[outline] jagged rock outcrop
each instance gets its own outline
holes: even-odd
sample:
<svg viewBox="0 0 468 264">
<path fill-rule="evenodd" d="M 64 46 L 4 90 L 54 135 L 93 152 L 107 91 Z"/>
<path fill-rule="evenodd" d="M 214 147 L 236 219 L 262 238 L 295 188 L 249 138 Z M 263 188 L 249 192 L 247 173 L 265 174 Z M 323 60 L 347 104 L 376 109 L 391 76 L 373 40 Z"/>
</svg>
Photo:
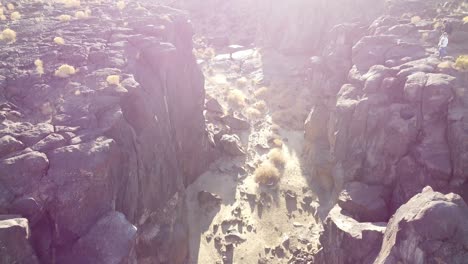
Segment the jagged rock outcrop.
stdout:
<svg viewBox="0 0 468 264">
<path fill-rule="evenodd" d="M 382 247 L 378 256 L 374 263 L 381 264 L 400 263 L 398 262 L 419 264 L 426 263 L 435 263 L 439 262 L 459 264 L 466 263 L 468 258 L 468 207 L 461 197 L 452 193 L 444 195 L 434 191 L 429 187 L 425 187 L 423 191 L 412 198 L 405 204 L 398 209 L 388 224 L 384 237 Z"/>
<path fill-rule="evenodd" d="M 40 263 L 152 263 L 183 263 L 188 253 L 187 226 L 185 215 L 184 188 L 206 168 L 210 161 L 211 146 L 208 139 L 203 115 L 204 103 L 203 77 L 192 54 L 192 30 L 187 18 L 182 12 L 147 1 L 132 2 L 120 7 L 113 1 L 87 2 L 70 6 L 58 2 L 46 3 L 38 1 L 15 1 L 15 10 L 23 15 L 16 21 L 1 21 L 2 31 L 7 26 L 16 32 L 16 42 L 2 43 L 0 77 L 0 212 L 20 214 L 28 219 L 31 231 L 30 240 Z M 53 40 L 60 36 L 64 41 Z"/>
</svg>

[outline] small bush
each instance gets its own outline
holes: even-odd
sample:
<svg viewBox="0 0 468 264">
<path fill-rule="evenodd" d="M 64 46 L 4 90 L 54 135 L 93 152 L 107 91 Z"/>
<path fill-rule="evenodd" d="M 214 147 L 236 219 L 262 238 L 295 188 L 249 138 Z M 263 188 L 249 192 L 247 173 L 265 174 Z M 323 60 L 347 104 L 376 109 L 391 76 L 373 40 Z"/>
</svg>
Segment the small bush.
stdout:
<svg viewBox="0 0 468 264">
<path fill-rule="evenodd" d="M 60 45 L 64 45 L 65 43 L 64 39 L 61 37 L 56 37 L 52 40 L 57 44 Z"/>
<path fill-rule="evenodd" d="M 71 16 L 69 15 L 60 15 L 58 18 L 60 21 L 65 22 L 69 21 L 71 20 Z"/>
<path fill-rule="evenodd" d="M 120 84 L 120 76 L 116 75 L 109 75 L 106 79 L 106 80 L 109 85 L 114 85 L 119 86 Z"/>
<path fill-rule="evenodd" d="M 7 5 L 7 9 L 10 10 L 14 10 L 15 8 L 15 7 L 12 3 L 8 3 Z"/>
<path fill-rule="evenodd" d="M 0 36 L 0 39 L 9 43 L 15 42 L 16 40 L 16 32 L 12 30 L 7 28 L 8 29 L 3 30 Z"/>
<path fill-rule="evenodd" d="M 468 16 L 465 16 L 463 19 L 464 24 L 467 24 L 468 22 Z"/>
<path fill-rule="evenodd" d="M 77 11 L 75 14 L 75 18 L 78 19 L 84 19 L 89 17 L 89 12 L 81 11 Z"/>
<path fill-rule="evenodd" d="M 278 138 L 274 138 L 271 142 L 272 147 L 278 148 L 282 148 L 283 144 L 283 141 L 282 140 Z"/>
<path fill-rule="evenodd" d="M 258 119 L 262 117 L 262 113 L 257 109 L 252 107 L 250 107 L 246 110 L 246 114 L 249 118 L 250 119 Z"/>
<path fill-rule="evenodd" d="M 19 12 L 15 11 L 16 12 L 12 12 L 10 16 L 11 20 L 13 21 L 21 19 L 21 14 Z"/>
<path fill-rule="evenodd" d="M 255 178 L 255 182 L 259 184 L 263 184 L 267 185 L 274 184 L 278 183 L 278 182 L 280 178 L 280 173 L 279 171 L 272 163 L 268 162 L 264 162 L 255 170 L 254 174 Z"/>
<path fill-rule="evenodd" d="M 285 165 L 286 163 L 286 158 L 282 150 L 278 148 L 274 148 L 276 149 L 272 149 L 268 154 L 268 157 L 271 163 L 275 164 L 276 166 L 281 167 Z"/>
<path fill-rule="evenodd" d="M 34 63 L 36 67 L 36 70 L 39 75 L 43 75 L 44 73 L 43 64 L 42 60 L 38 59 L 36 59 Z"/>
<path fill-rule="evenodd" d="M 6 16 L 4 15 L 0 15 L 0 20 L 2 21 L 6 20 Z"/>
<path fill-rule="evenodd" d="M 421 21 L 421 17 L 417 16 L 413 16 L 411 19 L 411 23 L 414 24 L 415 24 Z"/>
<path fill-rule="evenodd" d="M 124 1 L 118 1 L 116 5 L 118 6 L 116 7 L 120 10 L 123 10 L 126 6 L 126 5 Z"/>
<path fill-rule="evenodd" d="M 80 0 L 61 0 L 58 2 L 62 4 L 67 8 L 69 8 L 80 7 L 81 3 L 80 4 Z"/>
<path fill-rule="evenodd" d="M 455 66 L 457 69 L 465 71 L 468 70 L 468 55 L 462 55 L 458 57 L 455 63 Z"/>
<path fill-rule="evenodd" d="M 76 71 L 74 67 L 67 64 L 63 64 L 65 65 L 61 65 L 55 72 L 55 76 L 62 78 L 66 78 L 72 76 L 70 75 L 74 75 L 76 72 Z"/>
<path fill-rule="evenodd" d="M 266 102 L 262 100 L 257 102 L 253 105 L 253 107 L 261 112 L 265 112 L 267 108 L 266 103 Z"/>
<path fill-rule="evenodd" d="M 254 96 L 257 98 L 265 99 L 266 95 L 268 94 L 269 90 L 267 87 L 262 87 L 258 89 L 254 92 Z"/>
<path fill-rule="evenodd" d="M 247 78 L 243 77 L 242 77 L 236 80 L 236 86 L 242 88 L 246 87 L 246 86 L 248 82 Z"/>
<path fill-rule="evenodd" d="M 246 101 L 246 98 L 243 92 L 239 90 L 235 89 L 233 90 L 231 90 L 228 95 L 227 98 L 228 103 L 233 107 L 240 108 L 245 106 L 246 104 L 245 99 Z"/>
</svg>

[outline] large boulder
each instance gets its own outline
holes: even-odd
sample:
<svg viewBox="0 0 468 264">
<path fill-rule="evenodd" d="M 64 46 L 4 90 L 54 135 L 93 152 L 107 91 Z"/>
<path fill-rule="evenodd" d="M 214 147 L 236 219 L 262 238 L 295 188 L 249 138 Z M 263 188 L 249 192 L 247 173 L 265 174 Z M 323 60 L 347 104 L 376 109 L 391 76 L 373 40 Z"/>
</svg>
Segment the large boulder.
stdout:
<svg viewBox="0 0 468 264">
<path fill-rule="evenodd" d="M 126 264 L 136 263 L 135 245 L 136 241 L 137 228 L 127 221 L 124 215 L 118 212 L 111 212 L 100 219 L 89 231 L 89 232 L 79 239 L 72 249 L 72 255 L 61 258 L 61 262 L 66 263 L 115 264 L 113 263 Z"/>
<path fill-rule="evenodd" d="M 351 264 L 356 263 L 371 264 L 375 258 L 381 245 L 385 229 L 386 223 L 361 223 L 350 217 L 345 215 L 339 205 L 335 205 L 327 217 L 324 224 L 324 230 L 320 237 L 320 242 L 323 248 L 318 257 L 325 259 L 327 264 Z"/>
<path fill-rule="evenodd" d="M 30 151 L 16 156 L 0 160 L 0 180 L 13 192 L 18 195 L 30 192 L 37 187 L 37 185 L 42 177 L 46 175 L 49 164 L 49 160 L 45 154 L 35 151 Z"/>
<path fill-rule="evenodd" d="M 446 195 L 433 191 L 431 187 L 426 187 L 423 191 L 412 198 L 405 204 L 399 208 L 389 222 L 384 237 L 382 247 L 378 256 L 374 263 L 378 264 L 397 263 L 413 263 L 418 264 L 438 262 L 460 264 L 465 263 L 468 258 L 468 227 L 467 223 L 468 215 L 468 207 L 461 197 L 452 193 Z"/>
<path fill-rule="evenodd" d="M 29 241 L 30 237 L 30 232 L 27 219 L 23 218 L 12 218 L 0 216 L 0 263 L 40 264 Z"/>
</svg>

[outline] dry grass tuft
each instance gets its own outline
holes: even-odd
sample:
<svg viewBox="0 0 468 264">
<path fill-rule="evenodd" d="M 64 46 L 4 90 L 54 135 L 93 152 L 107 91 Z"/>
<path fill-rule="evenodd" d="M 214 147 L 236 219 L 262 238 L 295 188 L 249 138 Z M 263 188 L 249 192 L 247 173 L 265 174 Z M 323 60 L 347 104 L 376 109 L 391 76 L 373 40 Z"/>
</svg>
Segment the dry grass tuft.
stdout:
<svg viewBox="0 0 468 264">
<path fill-rule="evenodd" d="M 56 37 L 52 40 L 57 44 L 60 45 L 64 45 L 65 43 L 64 39 L 61 37 Z"/>
<path fill-rule="evenodd" d="M 7 5 L 7 9 L 10 10 L 14 10 L 15 8 L 15 7 L 12 3 L 8 3 Z"/>
<path fill-rule="evenodd" d="M 39 75 L 43 75 L 44 73 L 43 63 L 42 60 L 38 59 L 36 59 L 34 63 L 36 67 L 36 70 Z"/>
<path fill-rule="evenodd" d="M 282 148 L 283 144 L 283 141 L 279 138 L 274 138 L 271 142 L 272 147 L 278 148 Z"/>
<path fill-rule="evenodd" d="M 87 10 L 85 11 L 79 11 L 75 12 L 75 18 L 78 19 L 85 19 L 89 17 L 90 11 L 91 10 Z"/>
<path fill-rule="evenodd" d="M 248 82 L 247 78 L 243 77 L 242 77 L 236 80 L 236 86 L 242 88 L 246 87 Z"/>
<path fill-rule="evenodd" d="M 248 118 L 251 119 L 258 119 L 262 117 L 262 113 L 257 109 L 252 107 L 249 107 L 245 112 Z"/>
<path fill-rule="evenodd" d="M 253 105 L 253 107 L 261 112 L 265 112 L 267 110 L 267 106 L 265 101 L 261 100 L 257 102 Z"/>
<path fill-rule="evenodd" d="M 16 41 L 16 32 L 12 30 L 7 28 L 8 29 L 3 30 L 0 35 L 0 40 L 7 41 L 8 43 L 12 43 Z"/>
<path fill-rule="evenodd" d="M 458 57 L 455 63 L 455 67 L 460 70 L 465 71 L 467 71 L 468 69 L 468 55 L 462 55 Z"/>
<path fill-rule="evenodd" d="M 463 19 L 464 24 L 468 24 L 468 16 L 465 16 Z"/>
<path fill-rule="evenodd" d="M 59 0 L 58 2 L 62 4 L 67 8 L 71 8 L 80 7 L 81 3 L 80 4 L 80 0 Z"/>
<path fill-rule="evenodd" d="M 61 15 L 57 17 L 60 21 L 65 22 L 67 22 L 71 20 L 71 16 L 70 15 L 66 15 L 65 14 Z"/>
<path fill-rule="evenodd" d="M 106 80 L 109 85 L 114 85 L 119 86 L 120 84 L 120 76 L 116 75 L 109 75 L 106 79 Z"/>
<path fill-rule="evenodd" d="M 414 24 L 415 24 L 421 21 L 421 17 L 417 16 L 413 16 L 411 19 L 411 23 Z"/>
<path fill-rule="evenodd" d="M 271 152 L 268 153 L 268 157 L 271 163 L 275 164 L 277 167 L 281 167 L 285 165 L 287 161 L 282 149 L 276 148 L 269 151 Z"/>
<path fill-rule="evenodd" d="M 65 65 L 61 65 L 55 72 L 55 76 L 62 78 L 66 78 L 72 76 L 70 75 L 74 75 L 76 72 L 76 71 L 74 67 L 67 64 L 63 64 Z"/>
<path fill-rule="evenodd" d="M 269 91 L 270 90 L 266 87 L 262 87 L 258 89 L 254 92 L 254 95 L 256 98 L 265 99 Z"/>
<path fill-rule="evenodd" d="M 19 12 L 15 11 L 16 12 L 12 12 L 10 16 L 11 20 L 14 21 L 21 19 L 21 14 Z"/>
<path fill-rule="evenodd" d="M 126 6 L 125 2 L 123 1 L 118 1 L 116 5 L 119 10 L 123 10 Z"/>
<path fill-rule="evenodd" d="M 263 184 L 267 185 L 274 184 L 278 183 L 280 178 L 280 173 L 279 171 L 272 163 L 268 162 L 264 162 L 255 170 L 254 174 L 255 178 L 255 182 L 259 184 Z"/>
<path fill-rule="evenodd" d="M 241 108 L 245 106 L 246 104 L 246 98 L 245 94 L 241 91 L 237 89 L 235 89 L 230 91 L 227 97 L 227 100 L 230 106 L 237 108 Z"/>
</svg>

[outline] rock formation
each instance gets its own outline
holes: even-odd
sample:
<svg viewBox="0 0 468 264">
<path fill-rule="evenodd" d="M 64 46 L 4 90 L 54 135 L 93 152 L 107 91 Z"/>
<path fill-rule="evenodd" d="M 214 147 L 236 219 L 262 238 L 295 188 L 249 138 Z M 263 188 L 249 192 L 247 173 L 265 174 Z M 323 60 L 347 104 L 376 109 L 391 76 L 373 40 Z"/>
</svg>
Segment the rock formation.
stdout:
<svg viewBox="0 0 468 264">
<path fill-rule="evenodd" d="M 28 219 L 13 217 L 2 221 L 6 233 L 0 234 L 0 240 L 12 246 L 5 263 L 22 262 L 26 257 L 44 263 L 183 263 L 188 253 L 188 234 L 185 213 L 184 189 L 209 165 L 211 149 L 202 112 L 204 105 L 204 80 L 192 53 L 192 30 L 187 18 L 182 12 L 146 1 L 122 6 L 113 1 L 81 1 L 81 5 L 70 5 L 69 1 L 58 1 L 51 3 L 15 0 L 14 8 L 23 15 L 19 20 L 1 22 L 2 30 L 8 27 L 16 32 L 16 42 L 2 44 L 0 79 L 0 212 L 4 214 L 17 214 Z M 28 243 L 34 248 L 35 255 L 29 251 L 17 252 L 17 247 L 29 248 Z M 8 233 L 10 229 L 22 232 Z"/>
<path fill-rule="evenodd" d="M 354 243 L 357 248 L 348 248 L 344 254 L 348 259 L 333 255 L 338 243 L 360 228 L 337 229 L 344 220 L 337 217 L 337 211 L 362 223 L 386 222 L 392 217 L 387 227 L 387 233 L 395 233 L 394 226 L 408 211 L 413 200 L 417 200 L 420 195 L 412 198 L 428 186 L 441 193 L 455 192 L 466 198 L 466 187 L 468 176 L 466 155 L 468 134 L 465 128 L 468 105 L 466 101 L 466 73 L 444 66 L 450 58 L 440 59 L 431 54 L 430 47 L 438 44 L 424 36 L 438 35 L 437 29 L 428 30 L 425 21 L 430 20 L 434 17 L 441 1 L 388 1 L 386 14 L 374 21 L 360 39 L 353 38 L 356 26 L 340 26 L 345 33 L 342 42 L 331 41 L 327 49 L 332 51 L 314 59 L 313 78 L 314 86 L 321 95 L 308 117 L 305 126 L 306 151 L 313 177 L 321 181 L 324 189 L 331 193 L 331 199 L 338 202 L 325 221 L 321 240 L 323 244 L 322 257 L 335 256 L 334 260 L 326 263 L 374 263 L 376 246 L 368 259 L 355 259 L 352 254 L 357 251 L 367 251 L 367 247 Z M 403 252 L 420 247 L 417 233 L 404 233 L 411 238 L 403 246 L 388 253 L 390 245 L 386 234 L 381 253 L 375 263 L 397 263 L 397 260 L 410 263 L 426 263 L 430 249 L 422 248 L 420 253 Z M 456 241 L 454 246 L 448 246 L 453 254 L 453 263 L 463 263 L 462 258 L 467 254 L 462 241 Z M 337 57 L 332 54 L 346 54 L 337 65 Z M 456 26 L 454 32 L 466 30 L 463 26 Z M 436 229 L 444 224 L 431 222 Z M 404 11 L 410 12 L 408 17 L 400 17 Z M 438 257 L 445 261 L 451 258 L 445 255 Z M 453 49 L 464 50 L 455 43 Z M 439 218 L 433 214 L 434 221 Z M 446 235 L 452 234 L 446 229 Z M 462 225 L 467 226 L 466 219 Z"/>
</svg>

